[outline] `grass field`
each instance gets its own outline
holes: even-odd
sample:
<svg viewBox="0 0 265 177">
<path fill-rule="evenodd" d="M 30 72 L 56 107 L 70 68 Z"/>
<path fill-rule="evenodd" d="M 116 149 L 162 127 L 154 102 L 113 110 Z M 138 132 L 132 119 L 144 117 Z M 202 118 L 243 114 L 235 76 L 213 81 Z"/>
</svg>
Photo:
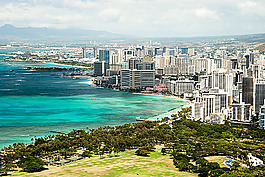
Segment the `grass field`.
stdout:
<svg viewBox="0 0 265 177">
<path fill-rule="evenodd" d="M 160 176 L 185 177 L 189 177 L 198 176 L 195 174 L 184 172 L 180 172 L 173 166 L 173 161 L 168 154 L 164 156 L 160 153 L 161 147 L 157 147 L 155 152 L 151 152 L 150 157 L 142 157 L 134 155 L 135 150 L 123 152 L 119 153 L 119 157 L 113 157 L 109 158 L 108 155 L 101 159 L 97 156 L 91 158 L 87 158 L 74 162 L 68 164 L 63 166 L 48 166 L 49 169 L 41 172 L 35 173 L 30 173 L 20 172 L 16 171 L 11 173 L 13 177 L 14 176 L 47 176 L 51 177 L 64 176 L 88 176 L 117 177 L 149 176 L 159 177 Z"/>
<path fill-rule="evenodd" d="M 222 163 L 227 160 L 232 160 L 224 156 L 208 156 L 210 157 L 206 157 L 204 158 L 210 162 L 216 162 L 220 164 L 220 167 L 228 167 L 222 164 Z"/>
</svg>

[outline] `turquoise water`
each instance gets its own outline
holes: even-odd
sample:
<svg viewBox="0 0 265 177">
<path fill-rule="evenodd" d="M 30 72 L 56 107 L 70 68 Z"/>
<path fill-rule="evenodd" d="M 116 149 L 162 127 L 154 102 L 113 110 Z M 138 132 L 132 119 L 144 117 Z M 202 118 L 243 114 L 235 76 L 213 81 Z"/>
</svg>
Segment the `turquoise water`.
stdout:
<svg viewBox="0 0 265 177">
<path fill-rule="evenodd" d="M 162 114 L 173 108 L 178 108 L 185 103 L 181 101 L 165 97 L 140 95 L 106 89 L 98 88 L 93 87 L 87 83 L 90 79 L 89 77 L 85 78 L 83 77 L 75 80 L 71 77 L 60 77 L 61 72 L 39 71 L 33 71 L 17 70 L 23 68 L 30 66 L 48 66 L 50 65 L 41 64 L 18 62 L 0 62 L 0 147 L 19 142 L 30 143 L 30 139 L 35 136 L 42 136 L 52 134 L 50 131 L 68 132 L 74 129 L 96 128 L 109 125 L 111 126 L 136 122 L 134 117 L 144 117 L 146 118 Z M 16 70 L 11 72 L 10 70 Z"/>
</svg>

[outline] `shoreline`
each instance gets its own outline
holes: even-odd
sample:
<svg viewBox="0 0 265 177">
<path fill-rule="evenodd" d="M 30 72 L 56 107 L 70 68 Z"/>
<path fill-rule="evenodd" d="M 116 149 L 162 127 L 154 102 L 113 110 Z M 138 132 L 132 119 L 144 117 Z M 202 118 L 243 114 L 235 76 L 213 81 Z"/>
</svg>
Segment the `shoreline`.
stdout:
<svg viewBox="0 0 265 177">
<path fill-rule="evenodd" d="M 183 99 L 179 97 L 172 95 L 167 95 L 152 93 L 140 93 L 134 92 L 131 94 L 137 94 L 144 95 L 155 96 L 166 97 L 182 101 L 186 103 L 190 106 L 191 106 L 191 102 L 189 100 Z"/>
<path fill-rule="evenodd" d="M 81 68 L 85 68 L 85 69 L 90 67 L 78 66 L 72 65 L 62 64 L 51 62 L 44 62 L 42 63 L 46 65 L 50 65 L 63 66 L 72 67 Z"/>
<path fill-rule="evenodd" d="M 172 114 L 176 114 L 182 109 L 180 108 L 186 107 L 190 107 L 191 105 L 190 101 L 188 100 L 183 99 L 173 95 L 167 95 L 152 93 L 139 93 L 135 92 L 131 94 L 143 95 L 152 96 L 156 96 L 165 97 L 177 100 L 182 101 L 187 104 L 185 105 L 180 105 L 180 107 L 174 107 L 172 111 L 171 109 L 168 111 L 163 113 L 150 117 L 147 119 L 145 120 L 150 121 L 159 121 L 163 119 L 161 118 L 168 117 L 171 119 L 172 119 Z"/>
<path fill-rule="evenodd" d="M 182 108 L 189 107 L 191 106 L 191 102 L 188 100 L 172 95 L 166 95 L 154 93 L 150 93 L 134 92 L 127 92 L 132 94 L 139 95 L 154 96 L 165 97 L 181 101 L 185 103 L 185 105 L 181 105 L 178 107 L 170 108 L 169 111 L 161 113 L 161 114 L 156 115 L 149 117 L 146 119 L 144 120 L 151 121 L 158 121 L 165 117 L 173 118 L 170 116 L 173 114 L 177 114 L 181 109 Z M 101 88 L 103 87 L 99 87 L 93 84 L 94 77 L 91 77 L 91 79 L 87 81 L 80 83 L 91 85 L 93 87 L 97 88 Z M 109 90 L 117 91 L 121 91 L 123 90 L 117 89 L 113 89 L 113 88 Z"/>
<path fill-rule="evenodd" d="M 165 107 L 165 108 L 164 112 L 162 112 L 158 115 L 155 115 L 151 117 L 147 117 L 151 115 L 149 114 L 147 114 L 146 117 L 147 119 L 145 120 L 155 120 L 157 116 L 161 117 L 160 118 L 159 120 L 160 120 L 164 117 L 167 117 L 166 113 L 167 114 L 175 114 L 173 113 L 177 111 L 183 106 L 177 105 L 179 106 L 174 105 L 172 105 L 172 107 Z M 89 79 L 83 81 L 81 80 L 80 79 L 80 83 L 84 84 L 88 84 L 93 86 L 93 83 L 94 77 L 88 76 L 69 76 L 72 77 L 85 77 Z M 153 96 L 158 96 L 172 98 L 179 100 L 181 100 L 180 98 L 173 96 L 167 96 L 156 94 L 152 94 L 136 93 L 131 93 L 134 94 L 139 94 Z M 31 137 L 31 136 L 32 135 L 27 133 L 23 135 L 30 135 L 30 136 L 24 136 L 26 137 Z M 174 108 L 178 108 L 173 110 L 171 111 L 173 112 L 169 111 L 174 106 Z M 135 117 L 134 119 L 132 116 L 133 121 L 136 122 L 137 122 Z M 116 90 L 112 89 L 111 90 L 115 91 L 119 91 L 121 90 Z M 40 63 L 44 65 L 48 63 Z M 154 110 L 156 110 L 155 106 L 153 109 Z M 55 64 L 58 65 L 62 65 L 60 64 Z M 21 61 L 24 62 L 26 61 Z M 109 124 L 104 124 L 107 125 Z M 25 138 L 20 138 L 23 139 Z M 96 88 L 98 88 L 97 86 Z M 35 127 L 34 125 L 33 127 Z M 51 134 L 50 132 L 49 134 Z M 41 134 L 40 136 L 42 136 Z"/>
</svg>

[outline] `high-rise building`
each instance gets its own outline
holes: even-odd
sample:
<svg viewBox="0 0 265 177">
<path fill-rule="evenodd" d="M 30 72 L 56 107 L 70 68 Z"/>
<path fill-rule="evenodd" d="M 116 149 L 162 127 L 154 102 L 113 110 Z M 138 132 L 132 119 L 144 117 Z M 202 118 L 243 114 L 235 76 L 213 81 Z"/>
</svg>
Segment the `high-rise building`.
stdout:
<svg viewBox="0 0 265 177">
<path fill-rule="evenodd" d="M 135 56 L 138 57 L 144 57 L 144 50 L 141 49 L 143 48 L 136 48 L 135 51 Z"/>
<path fill-rule="evenodd" d="M 94 62 L 94 76 L 101 76 L 106 74 L 107 69 L 109 69 L 109 63 L 102 61 L 100 62 Z"/>
<path fill-rule="evenodd" d="M 150 49 L 145 50 L 145 55 L 148 56 L 153 56 L 154 55 L 153 50 L 152 48 Z"/>
<path fill-rule="evenodd" d="M 253 77 L 243 77 L 242 86 L 242 101 L 246 103 L 247 104 L 253 105 L 253 101 L 254 93 L 253 91 L 254 81 Z"/>
<path fill-rule="evenodd" d="M 176 56 L 176 49 L 173 49 L 167 48 L 165 52 L 165 55 L 168 56 Z"/>
<path fill-rule="evenodd" d="M 259 128 L 261 129 L 265 129 L 265 104 L 262 106 L 261 107 L 259 113 Z"/>
<path fill-rule="evenodd" d="M 188 48 L 181 48 L 181 54 L 186 55 L 188 54 Z"/>
<path fill-rule="evenodd" d="M 163 49 L 157 49 L 156 51 L 156 55 L 161 56 L 163 56 Z"/>
<path fill-rule="evenodd" d="M 85 58 L 86 58 L 86 48 L 82 48 L 82 57 Z"/>
<path fill-rule="evenodd" d="M 118 64 L 122 64 L 122 63 L 124 60 L 124 53 L 123 49 L 116 49 L 115 52 L 118 56 Z"/>
<path fill-rule="evenodd" d="M 203 103 L 201 102 L 196 102 L 192 104 L 192 117 L 196 118 L 197 119 L 201 119 L 202 121 L 203 117 Z"/>
<path fill-rule="evenodd" d="M 243 123 L 250 123 L 251 119 L 251 108 L 250 110 L 251 105 L 250 104 L 246 104 L 243 102 L 244 103 L 236 104 L 231 104 L 232 112 L 231 122 L 238 123 L 242 122 Z"/>
<path fill-rule="evenodd" d="M 159 49 L 160 48 L 154 48 L 154 55 L 159 55 L 157 54 Z"/>
<path fill-rule="evenodd" d="M 232 65 L 232 69 L 238 69 L 238 59 L 237 58 L 233 58 L 231 59 L 230 60 Z"/>
<path fill-rule="evenodd" d="M 201 58 L 197 59 L 193 59 L 192 61 L 192 65 L 196 66 L 195 67 L 195 72 L 200 73 L 202 71 L 206 71 L 206 73 L 211 73 L 212 71 L 211 67 L 212 65 L 212 61 L 213 60 L 204 58 Z"/>
<path fill-rule="evenodd" d="M 191 65 L 191 59 L 188 57 L 178 57 L 178 59 L 177 57 L 175 61 L 176 61 L 175 67 L 176 65 L 179 69 L 178 73 L 176 74 L 180 74 L 187 75 L 192 73 L 189 73 L 189 68 Z"/>
<path fill-rule="evenodd" d="M 193 80 L 185 79 L 185 78 L 183 79 L 179 78 L 178 80 L 174 81 L 168 81 L 167 86 L 168 84 L 168 90 L 175 94 L 181 94 L 186 92 L 190 92 L 194 90 L 194 88 L 195 82 Z"/>
<path fill-rule="evenodd" d="M 250 66 L 250 59 L 249 55 L 245 55 L 246 61 L 246 68 L 247 70 Z"/>
<path fill-rule="evenodd" d="M 118 58 L 118 54 L 114 53 L 111 53 L 110 58 L 110 64 L 115 65 L 119 63 Z"/>
<path fill-rule="evenodd" d="M 218 110 L 220 110 L 220 97 L 217 97 L 213 95 L 207 95 L 209 96 L 196 97 L 192 107 L 192 116 L 196 118 L 201 118 L 201 121 L 205 121 L 205 118 L 209 116 L 214 113 L 219 113 Z M 199 113 L 201 115 L 198 117 Z"/>
<path fill-rule="evenodd" d="M 194 49 L 192 48 L 188 48 L 188 55 L 190 56 L 194 56 Z"/>
<path fill-rule="evenodd" d="M 110 57 L 110 55 L 109 50 L 99 50 L 99 61 L 104 61 L 108 63 L 109 63 Z"/>
<path fill-rule="evenodd" d="M 150 87 L 154 87 L 155 83 L 155 70 L 134 70 L 122 69 L 121 72 L 121 89 L 140 89 Z"/>
<path fill-rule="evenodd" d="M 131 58 L 134 57 L 134 50 L 132 49 L 125 49 L 124 52 L 124 61 L 128 62 L 127 61 Z"/>
<path fill-rule="evenodd" d="M 122 69 L 121 72 L 121 89 L 130 89 L 131 85 L 130 80 L 130 71 L 132 70 L 126 69 Z"/>
<path fill-rule="evenodd" d="M 155 63 L 153 62 L 144 62 L 140 63 L 136 63 L 136 69 L 139 70 L 154 70 L 155 68 Z"/>
<path fill-rule="evenodd" d="M 254 104 L 255 112 L 257 115 L 262 105 L 264 105 L 265 93 L 265 81 L 261 81 L 254 84 L 255 91 L 254 94 Z"/>
<path fill-rule="evenodd" d="M 252 65 L 251 66 L 251 76 L 252 76 L 256 79 L 258 80 L 263 78 L 263 74 L 264 66 L 259 65 L 255 64 L 254 64 Z"/>
<path fill-rule="evenodd" d="M 137 64 L 142 62 L 142 59 L 138 58 L 130 58 L 128 62 L 129 62 L 129 69 L 134 70 L 132 69 L 136 69 L 136 66 Z"/>
<path fill-rule="evenodd" d="M 157 68 L 163 69 L 165 66 L 165 57 L 161 56 L 155 56 L 156 69 Z"/>
<path fill-rule="evenodd" d="M 219 107 L 215 107 L 215 113 L 221 113 L 222 111 L 223 110 L 227 108 L 228 106 L 228 101 L 229 103 L 228 97 L 228 93 L 226 92 L 223 91 L 225 90 L 215 89 L 211 89 L 209 93 L 203 93 L 202 96 L 216 96 L 214 97 L 219 99 Z"/>
<path fill-rule="evenodd" d="M 254 53 L 250 53 L 250 60 L 251 64 L 254 64 Z"/>
</svg>

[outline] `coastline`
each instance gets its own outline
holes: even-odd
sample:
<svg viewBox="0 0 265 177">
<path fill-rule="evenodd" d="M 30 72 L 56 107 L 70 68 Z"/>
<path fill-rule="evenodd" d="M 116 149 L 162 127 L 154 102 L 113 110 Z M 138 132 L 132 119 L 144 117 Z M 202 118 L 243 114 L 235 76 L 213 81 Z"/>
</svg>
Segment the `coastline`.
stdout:
<svg viewBox="0 0 265 177">
<path fill-rule="evenodd" d="M 70 65 L 64 64 L 60 64 L 52 62 L 47 63 L 46 61 L 45 63 L 42 64 L 49 65 L 62 66 L 70 67 L 83 68 L 85 69 L 89 67 L 80 66 Z"/>
<path fill-rule="evenodd" d="M 186 107 L 190 107 L 191 105 L 190 101 L 188 100 L 183 99 L 173 95 L 167 95 L 152 93 L 135 93 L 137 92 L 131 94 L 145 95 L 150 96 L 156 96 L 165 97 L 173 99 L 180 101 L 182 101 L 187 104 L 185 105 L 180 105 L 180 107 L 176 108 L 170 109 L 170 111 L 165 112 L 161 114 L 150 117 L 147 119 L 145 120 L 152 121 L 158 121 L 165 117 L 173 118 L 171 116 L 172 114 L 176 114 L 182 109 L 180 108 Z"/>
<path fill-rule="evenodd" d="M 144 120 L 153 121 L 158 121 L 165 117 L 173 118 L 170 116 L 173 114 L 177 114 L 181 109 L 182 108 L 189 107 L 191 106 L 191 102 L 189 100 L 183 99 L 179 97 L 172 95 L 164 95 L 160 93 L 160 94 L 154 93 L 150 93 L 134 92 L 130 93 L 132 94 L 139 95 L 154 96 L 165 97 L 173 99 L 184 102 L 184 104 L 179 106 L 180 107 L 169 108 L 169 111 L 164 112 L 160 114 L 149 117 L 146 119 Z M 93 83 L 94 77 L 91 77 L 91 79 L 87 81 L 81 83 L 85 84 L 92 85 L 92 87 L 94 87 L 99 88 L 99 87 L 94 85 Z M 122 91 L 118 89 L 116 89 L 110 89 L 116 91 Z"/>
<path fill-rule="evenodd" d="M 138 93 L 135 92 L 131 94 L 139 94 L 143 95 L 156 96 L 166 97 L 182 101 L 186 103 L 190 106 L 191 106 L 191 102 L 189 100 L 183 99 L 179 97 L 172 95 L 167 95 L 152 93 Z"/>
<path fill-rule="evenodd" d="M 3 142 L 7 141 L 11 141 L 13 142 L 8 145 L 10 145 L 14 142 L 23 142 L 30 143 L 30 138 L 36 135 L 39 137 L 43 136 L 36 133 L 38 131 L 39 127 L 39 126 L 32 125 L 32 127 L 28 126 L 23 126 L 19 128 L 26 130 L 28 129 L 24 129 L 25 127 L 31 129 L 35 129 L 33 133 L 27 133 L 29 132 L 21 133 L 17 133 L 15 136 L 13 133 L 12 137 L 7 137 L 12 133 L 9 133 L 9 135 L 2 139 Z M 155 120 L 157 116 L 161 117 L 162 118 L 168 116 L 165 114 L 174 114 L 174 111 L 178 111 L 175 108 L 173 111 L 171 108 L 179 107 L 180 110 L 182 102 L 180 104 L 176 106 L 172 105 L 168 105 L 166 104 L 165 103 L 163 112 L 159 113 L 159 115 L 156 115 L 152 117 L 150 117 L 146 120 Z M 88 79 L 83 82 L 82 80 L 78 81 L 79 83 L 88 84 L 93 86 L 93 81 L 94 77 L 88 76 L 69 76 L 74 78 L 77 77 L 87 77 Z M 45 128 L 48 127 L 52 127 L 49 125 L 41 125 L 43 128 L 43 132 L 45 132 L 46 133 L 42 135 L 51 134 L 49 130 L 55 130 L 58 129 L 53 127 L 51 128 Z M 129 114 L 133 116 L 125 116 L 129 121 L 133 120 L 133 122 L 136 122 L 135 117 L 139 116 L 133 114 L 138 114 L 138 113 L 133 112 Z M 65 98 L 63 99 L 59 98 L 54 101 L 51 102 L 56 104 L 59 100 L 61 102 L 60 103 L 66 107 L 69 105 L 63 103 L 66 103 L 67 99 Z M 151 114 L 145 114 L 152 109 L 157 110 L 156 106 L 147 108 L 150 109 L 146 111 L 142 114 L 139 112 L 139 115 L 144 115 L 146 119 Z M 68 129 L 72 124 L 76 125 L 74 121 L 73 123 L 70 122 L 68 127 L 68 124 L 63 124 L 62 127 L 58 127 L 59 131 L 63 131 L 60 129 Z M 149 94 L 149 96 L 158 96 L 172 98 L 179 100 L 181 100 L 180 98 L 172 96 L 166 96 L 155 94 Z M 94 104 L 103 100 L 104 99 L 97 99 L 93 101 L 93 105 Z M 80 99 L 81 101 L 86 100 L 91 100 L 90 96 L 88 99 Z M 39 108 L 36 104 L 36 108 L 39 109 L 43 111 L 43 107 Z M 99 123 L 95 123 L 96 126 L 100 125 L 102 123 L 100 121 Z M 121 121 L 122 125 L 126 123 L 124 118 L 124 121 Z M 114 122 L 110 122 L 114 124 L 112 125 L 119 125 Z M 62 112 L 61 114 L 67 114 L 67 110 L 66 112 Z M 142 109 L 142 106 L 138 106 L 140 107 L 136 109 Z M 57 118 L 54 118 L 54 120 L 61 120 Z M 134 94 L 143 94 L 141 93 L 131 93 Z M 46 63 L 39 63 L 44 65 L 48 63 Z M 114 111 L 116 109 L 114 105 L 113 107 Z M 80 113 L 83 115 L 87 115 L 85 112 L 84 114 Z M 70 110 L 74 108 L 70 107 L 69 110 Z M 114 91 L 119 91 L 117 90 L 111 89 Z M 34 100 L 34 103 L 36 103 L 36 100 Z M 83 103 L 79 105 L 83 106 Z M 77 102 L 76 105 L 77 103 L 79 104 L 81 102 Z M 126 108 L 127 105 L 123 106 Z M 76 124 L 77 125 L 79 126 L 81 124 Z M 57 127 L 57 124 L 54 126 Z M 26 61 L 22 61 L 20 62 L 24 62 Z M 60 65 L 62 64 L 58 64 L 56 65 Z M 172 111 L 168 111 L 168 110 L 172 110 Z M 79 120 L 83 120 L 83 118 L 81 119 Z M 49 109 L 48 106 L 47 109 Z M 26 110 L 29 111 L 29 109 Z M 49 123 L 52 124 L 52 122 Z M 105 92 L 107 91 L 102 91 Z M 47 104 L 48 105 L 51 103 Z M 82 109 L 85 110 L 87 109 Z M 104 124 L 107 125 L 109 124 Z M 1 138 L 0 141 L 1 142 Z"/>
</svg>

